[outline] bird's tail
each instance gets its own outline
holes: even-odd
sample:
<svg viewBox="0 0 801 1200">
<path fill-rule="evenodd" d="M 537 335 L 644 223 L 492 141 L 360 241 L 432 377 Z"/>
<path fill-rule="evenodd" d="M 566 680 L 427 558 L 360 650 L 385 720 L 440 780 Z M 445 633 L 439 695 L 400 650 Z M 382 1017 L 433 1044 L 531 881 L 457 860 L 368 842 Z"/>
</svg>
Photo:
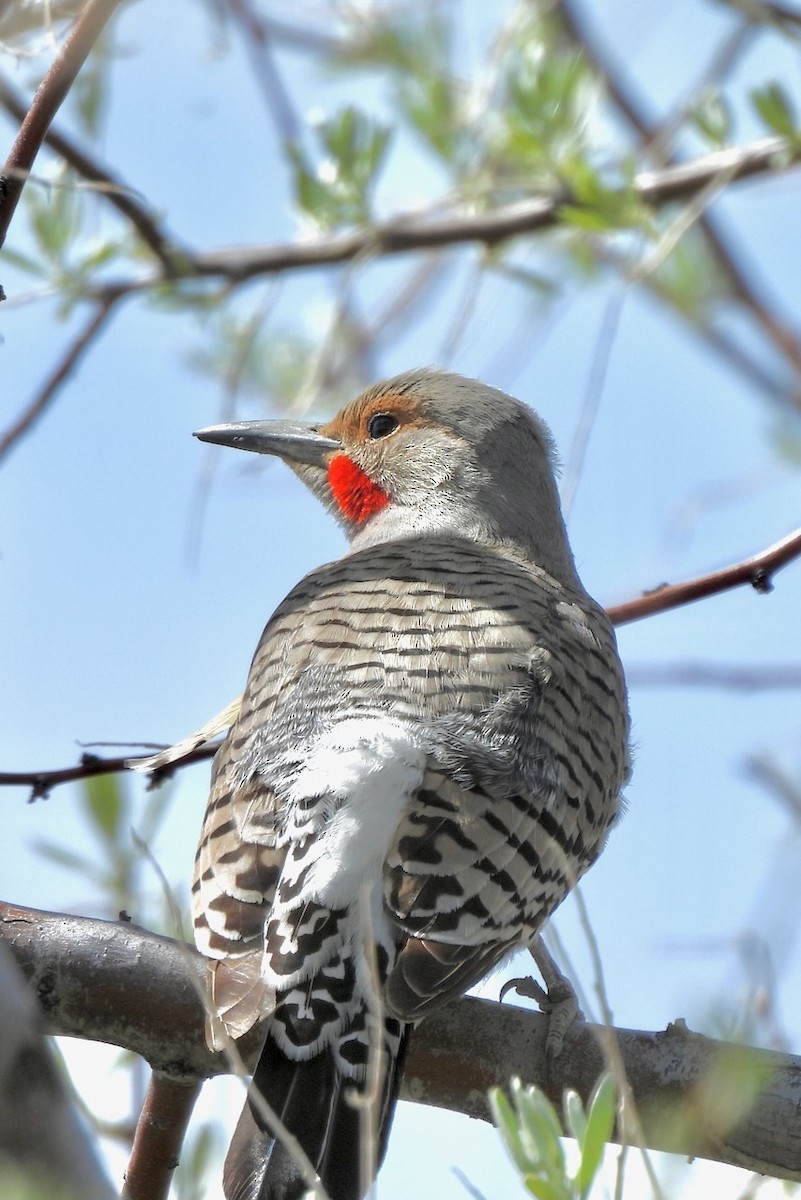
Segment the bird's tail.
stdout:
<svg viewBox="0 0 801 1200">
<path fill-rule="evenodd" d="M 318 1176 L 330 1200 L 361 1200 L 373 1180 L 365 1177 L 365 1162 L 377 1170 L 384 1155 L 398 1093 L 403 1058 L 410 1028 L 387 1019 L 381 1082 L 373 1105 L 367 1105 L 368 1120 L 363 1117 L 363 1106 L 353 1103 L 356 1084 L 344 1074 L 331 1045 L 304 1061 L 291 1060 L 269 1034 L 252 1079 L 251 1090 L 236 1128 L 225 1163 L 223 1182 L 226 1200 L 300 1200 L 309 1187 L 293 1150 L 273 1135 L 263 1107 L 252 1095 L 256 1089 L 298 1144 Z M 372 1150 L 363 1143 L 364 1136 L 372 1138 Z"/>
</svg>

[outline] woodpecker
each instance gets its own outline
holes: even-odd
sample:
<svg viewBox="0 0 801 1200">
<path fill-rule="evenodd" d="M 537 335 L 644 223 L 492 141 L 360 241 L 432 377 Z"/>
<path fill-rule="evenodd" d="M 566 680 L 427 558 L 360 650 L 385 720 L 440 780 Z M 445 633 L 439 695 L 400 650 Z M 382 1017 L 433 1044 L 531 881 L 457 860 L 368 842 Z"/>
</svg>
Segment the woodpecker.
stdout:
<svg viewBox="0 0 801 1200">
<path fill-rule="evenodd" d="M 223 1184 L 228 1200 L 298 1200 L 316 1173 L 331 1200 L 361 1200 L 384 1153 L 409 1030 L 442 1003 L 471 987 L 514 950 L 531 946 L 549 916 L 602 850 L 629 773 L 628 718 L 624 680 L 611 625 L 579 582 L 559 506 L 551 435 L 543 421 L 521 402 L 477 381 L 425 368 L 400 375 L 368 389 L 325 424 L 256 421 L 215 426 L 196 434 L 208 442 L 281 457 L 335 516 L 351 542 L 343 558 L 312 571 L 292 590 L 267 623 L 253 659 L 239 713 L 216 757 L 193 883 L 194 936 L 209 965 L 209 1041 L 215 1047 L 259 1024 L 265 1042 L 226 1161 Z"/>
</svg>

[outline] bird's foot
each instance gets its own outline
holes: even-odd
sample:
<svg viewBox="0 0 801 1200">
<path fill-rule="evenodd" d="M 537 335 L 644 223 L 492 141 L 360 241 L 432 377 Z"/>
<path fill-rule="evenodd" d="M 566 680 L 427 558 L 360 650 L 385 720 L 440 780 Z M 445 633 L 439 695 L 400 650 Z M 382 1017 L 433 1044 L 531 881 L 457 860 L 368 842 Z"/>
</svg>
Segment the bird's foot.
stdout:
<svg viewBox="0 0 801 1200">
<path fill-rule="evenodd" d="M 509 980 L 503 985 L 500 995 L 501 1001 L 511 989 L 522 996 L 536 1000 L 541 1011 L 548 1017 L 548 1030 L 546 1038 L 546 1054 L 550 1060 L 557 1058 L 561 1052 L 566 1032 L 575 1019 L 584 1019 L 576 994 L 570 982 L 561 972 L 538 935 L 531 947 L 531 952 L 546 987 L 542 987 L 533 977 L 525 977 Z"/>
</svg>

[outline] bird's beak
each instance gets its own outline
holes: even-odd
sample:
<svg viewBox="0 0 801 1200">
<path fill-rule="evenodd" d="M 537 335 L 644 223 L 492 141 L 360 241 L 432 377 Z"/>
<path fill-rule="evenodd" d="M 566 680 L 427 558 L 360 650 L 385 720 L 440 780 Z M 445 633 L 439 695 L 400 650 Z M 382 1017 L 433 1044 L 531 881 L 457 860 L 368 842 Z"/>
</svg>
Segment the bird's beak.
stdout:
<svg viewBox="0 0 801 1200">
<path fill-rule="evenodd" d="M 299 423 L 280 421 L 257 421 L 216 425 L 198 431 L 193 435 L 202 441 L 280 457 L 290 464 L 301 464 L 319 467 L 326 466 L 326 456 L 343 449 L 341 443 L 320 433 L 316 426 Z"/>
</svg>

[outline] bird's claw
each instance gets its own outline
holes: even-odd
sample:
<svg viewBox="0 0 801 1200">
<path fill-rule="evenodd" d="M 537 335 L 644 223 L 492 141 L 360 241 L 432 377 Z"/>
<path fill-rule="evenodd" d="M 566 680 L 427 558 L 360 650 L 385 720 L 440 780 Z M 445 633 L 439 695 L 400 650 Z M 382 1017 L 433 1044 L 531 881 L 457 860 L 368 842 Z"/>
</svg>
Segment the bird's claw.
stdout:
<svg viewBox="0 0 801 1200">
<path fill-rule="evenodd" d="M 508 980 L 501 989 L 500 996 L 501 1001 L 512 989 L 519 995 L 535 1000 L 541 1011 L 548 1019 L 548 1029 L 546 1039 L 546 1055 L 551 1060 L 560 1056 L 567 1031 L 574 1020 L 583 1020 L 583 1015 L 574 990 L 570 982 L 559 970 L 539 936 L 530 950 L 542 976 L 545 987 L 531 977 L 524 977 Z"/>
</svg>

